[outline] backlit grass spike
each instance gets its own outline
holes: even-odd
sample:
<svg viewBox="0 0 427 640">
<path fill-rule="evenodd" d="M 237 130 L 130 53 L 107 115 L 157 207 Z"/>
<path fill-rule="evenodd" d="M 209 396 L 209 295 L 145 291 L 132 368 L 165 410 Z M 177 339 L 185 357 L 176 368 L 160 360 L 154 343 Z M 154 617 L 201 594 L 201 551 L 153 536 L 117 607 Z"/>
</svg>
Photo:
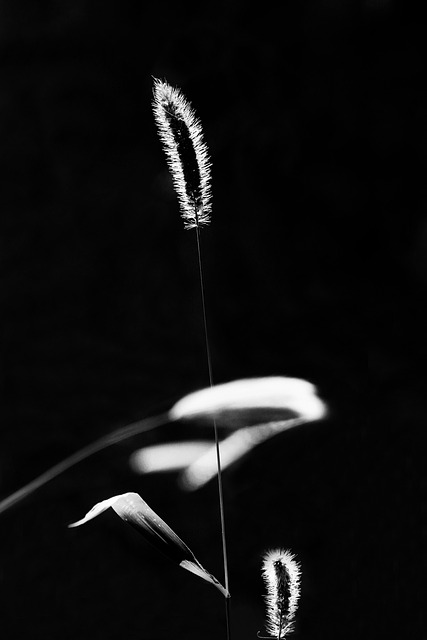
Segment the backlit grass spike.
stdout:
<svg viewBox="0 0 427 640">
<path fill-rule="evenodd" d="M 153 98 L 153 107 L 154 115 L 173 181 L 174 187 L 178 197 L 185 228 L 189 229 L 209 224 L 211 211 L 210 162 L 208 150 L 203 138 L 202 126 L 191 105 L 179 89 L 174 88 L 167 83 L 158 79 L 154 79 Z"/>
<path fill-rule="evenodd" d="M 266 600 L 266 627 L 271 639 L 281 640 L 293 630 L 294 619 L 300 595 L 300 578 L 301 572 L 299 563 L 295 561 L 295 557 L 290 551 L 279 548 L 266 552 L 263 557 L 262 574 L 267 589 Z M 262 639 L 266 636 L 257 635 Z"/>
</svg>

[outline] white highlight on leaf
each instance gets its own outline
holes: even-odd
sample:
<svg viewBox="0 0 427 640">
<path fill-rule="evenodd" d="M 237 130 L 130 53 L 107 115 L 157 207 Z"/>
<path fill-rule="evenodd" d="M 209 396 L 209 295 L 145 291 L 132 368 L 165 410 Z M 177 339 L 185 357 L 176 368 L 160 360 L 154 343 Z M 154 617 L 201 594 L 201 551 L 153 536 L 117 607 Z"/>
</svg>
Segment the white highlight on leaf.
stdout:
<svg viewBox="0 0 427 640">
<path fill-rule="evenodd" d="M 211 208 L 210 163 L 208 150 L 203 138 L 202 126 L 191 105 L 180 90 L 158 79 L 154 79 L 153 98 L 153 107 L 154 115 L 172 176 L 174 187 L 178 196 L 185 228 L 189 229 L 209 224 Z M 196 182 L 192 185 L 186 177 L 181 148 L 183 143 L 191 145 L 196 158 L 199 175 L 194 177 Z M 178 139 L 170 123 L 174 121 L 183 131 Z"/>
<path fill-rule="evenodd" d="M 84 518 L 69 525 L 70 528 L 77 527 L 88 522 L 102 513 L 110 507 L 117 513 L 122 520 L 131 524 L 147 541 L 180 566 L 197 575 L 215 586 L 226 597 L 230 597 L 229 593 L 214 576 L 204 569 L 187 545 L 177 535 L 151 508 L 137 493 L 129 492 L 124 494 L 114 496 L 97 504 L 86 514 Z"/>
<path fill-rule="evenodd" d="M 299 563 L 295 561 L 295 556 L 289 551 L 280 548 L 268 551 L 263 555 L 262 575 L 267 589 L 266 600 L 267 615 L 266 624 L 267 631 L 275 638 L 283 638 L 293 630 L 293 622 L 298 605 L 300 594 L 300 585 L 301 571 Z"/>
<path fill-rule="evenodd" d="M 111 507 L 114 508 L 114 504 L 123 496 L 117 495 L 96 504 L 82 519 L 68 525 L 69 528 L 72 528 L 80 526 L 88 522 L 96 517 Z"/>
<path fill-rule="evenodd" d="M 262 442 L 277 434 L 307 421 L 306 419 L 297 419 L 275 422 L 239 429 L 220 442 L 221 468 L 223 472 L 224 470 Z M 182 488 L 188 491 L 193 491 L 199 489 L 217 475 L 217 471 L 216 448 L 212 446 L 209 450 L 187 467 L 181 475 L 179 482 Z"/>
<path fill-rule="evenodd" d="M 169 413 L 170 419 L 210 419 L 214 418 L 224 423 L 237 419 L 240 412 L 247 416 L 248 412 L 264 410 L 269 411 L 284 412 L 283 418 L 289 418 L 289 411 L 297 417 L 303 417 L 307 420 L 318 420 L 326 415 L 326 405 L 316 394 L 316 386 L 303 379 L 276 376 L 268 377 L 237 380 L 207 388 L 191 393 L 179 400 L 172 408 Z"/>
<path fill-rule="evenodd" d="M 139 449 L 132 454 L 129 461 L 130 466 L 133 471 L 141 474 L 177 471 L 185 468 L 203 455 L 206 451 L 210 450 L 213 443 L 205 439 L 200 441 L 184 441 L 150 446 Z"/>
<path fill-rule="evenodd" d="M 221 467 L 222 471 L 262 442 L 279 433 L 301 424 L 323 418 L 327 412 L 326 404 L 316 395 L 316 387 L 306 380 L 276 376 L 260 378 L 238 380 L 208 388 L 189 394 L 177 402 L 172 408 L 169 414 L 173 419 L 196 419 L 204 421 L 214 419 L 223 426 L 234 427 L 247 424 L 253 424 L 239 429 L 220 442 Z M 187 490 L 196 490 L 203 486 L 217 474 L 216 448 L 213 447 L 199 458 L 189 465 L 180 477 L 180 485 Z M 268 419 L 274 415 L 277 419 Z"/>
</svg>

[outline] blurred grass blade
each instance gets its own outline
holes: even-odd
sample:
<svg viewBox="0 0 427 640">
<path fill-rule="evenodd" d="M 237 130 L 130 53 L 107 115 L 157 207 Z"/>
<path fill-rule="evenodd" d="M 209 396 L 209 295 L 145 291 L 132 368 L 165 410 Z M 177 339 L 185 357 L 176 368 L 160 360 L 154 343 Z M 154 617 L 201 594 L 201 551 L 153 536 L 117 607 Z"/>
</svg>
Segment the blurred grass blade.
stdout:
<svg viewBox="0 0 427 640">
<path fill-rule="evenodd" d="M 263 442 L 281 432 L 307 422 L 307 420 L 302 418 L 296 418 L 294 419 L 270 423 L 239 429 L 235 431 L 229 436 L 220 442 L 221 460 L 221 465 L 223 471 L 230 466 L 244 455 Z M 202 487 L 215 477 L 217 472 L 216 463 L 216 452 L 214 447 L 212 447 L 191 464 L 180 474 L 179 483 L 182 488 L 189 491 L 200 489 Z"/>
<path fill-rule="evenodd" d="M 0 501 L 0 514 L 6 511 L 27 497 L 40 488 L 80 462 L 108 447 L 129 438 L 144 432 L 155 429 L 169 423 L 171 420 L 168 414 L 162 414 L 157 416 L 152 417 L 141 420 L 121 428 L 100 438 L 94 442 L 84 447 L 52 467 L 40 475 L 30 482 Z"/>
<path fill-rule="evenodd" d="M 279 377 L 258 378 L 237 380 L 207 388 L 188 394 L 178 401 L 168 413 L 142 420 L 118 429 L 81 449 L 52 467 L 21 488 L 0 501 L 0 515 L 40 488 L 80 462 L 108 447 L 139 434 L 159 427 L 174 421 L 185 420 L 196 420 L 211 426 L 214 418 L 219 426 L 233 429 L 293 419 L 305 416 L 306 421 L 319 419 L 327 413 L 326 405 L 317 397 L 314 385 L 302 379 Z"/>
<path fill-rule="evenodd" d="M 203 389 L 190 394 L 179 400 L 172 408 L 169 413 L 170 418 L 176 420 L 197 420 L 202 422 L 215 420 L 221 426 L 236 428 L 281 421 L 304 416 L 308 420 L 315 420 L 326 415 L 326 406 L 316 394 L 316 387 L 306 380 L 276 376 L 259 378 L 237 380 Z"/>
<path fill-rule="evenodd" d="M 130 457 L 129 464 L 131 468 L 135 473 L 142 474 L 178 471 L 184 469 L 201 457 L 205 453 L 210 450 L 214 443 L 206 440 L 172 442 L 144 447 L 135 451 Z"/>
<path fill-rule="evenodd" d="M 183 568 L 197 575 L 218 588 L 225 597 L 229 597 L 229 593 L 219 582 L 215 577 L 205 570 L 188 547 L 170 527 L 161 519 L 137 493 L 131 492 L 116 496 L 98 503 L 80 520 L 69 525 L 70 528 L 82 525 L 96 517 L 110 507 L 118 514 L 121 519 L 128 523 L 135 529 L 152 545 L 174 562 Z"/>
<path fill-rule="evenodd" d="M 221 461 L 222 469 L 225 469 L 259 444 L 281 432 L 302 424 L 323 418 L 327 413 L 327 406 L 317 395 L 316 387 L 303 379 L 280 377 L 266 377 L 234 381 L 190 394 L 177 402 L 170 412 L 171 417 L 178 419 L 194 419 L 201 420 L 214 418 L 217 422 L 234 427 L 236 431 L 220 442 Z M 198 459 L 191 463 L 181 475 L 180 484 L 185 490 L 195 490 L 200 488 L 216 476 L 216 450 L 212 448 Z"/>
</svg>

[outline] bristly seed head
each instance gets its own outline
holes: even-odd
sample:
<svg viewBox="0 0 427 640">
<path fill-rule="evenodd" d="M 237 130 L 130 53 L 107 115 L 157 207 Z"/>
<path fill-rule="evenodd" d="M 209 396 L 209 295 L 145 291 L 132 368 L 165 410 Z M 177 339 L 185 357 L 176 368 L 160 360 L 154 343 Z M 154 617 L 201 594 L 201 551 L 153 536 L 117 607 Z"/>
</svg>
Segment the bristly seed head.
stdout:
<svg viewBox="0 0 427 640">
<path fill-rule="evenodd" d="M 173 180 L 174 187 L 178 196 L 185 228 L 188 229 L 209 224 L 211 211 L 210 164 L 208 150 L 203 138 L 202 126 L 191 105 L 179 89 L 175 88 L 160 80 L 154 78 L 153 99 L 153 107 L 154 115 L 159 131 L 159 135 L 162 141 Z"/>
<path fill-rule="evenodd" d="M 275 549 L 265 553 L 263 557 L 262 575 L 267 588 L 266 600 L 267 612 L 266 629 L 275 639 L 285 638 L 286 634 L 293 630 L 293 621 L 298 605 L 298 600 L 300 596 L 300 566 L 291 552 L 281 549 Z"/>
</svg>

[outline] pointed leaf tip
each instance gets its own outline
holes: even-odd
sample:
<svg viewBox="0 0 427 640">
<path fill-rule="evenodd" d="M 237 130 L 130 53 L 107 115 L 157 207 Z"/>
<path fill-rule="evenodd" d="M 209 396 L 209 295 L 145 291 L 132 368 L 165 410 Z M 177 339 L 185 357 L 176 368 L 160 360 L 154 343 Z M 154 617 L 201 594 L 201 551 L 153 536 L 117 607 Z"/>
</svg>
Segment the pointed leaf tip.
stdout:
<svg viewBox="0 0 427 640">
<path fill-rule="evenodd" d="M 105 511 L 115 503 L 121 496 L 115 496 L 111 498 L 98 503 L 81 519 L 75 522 L 68 525 L 68 528 L 74 528 L 82 525 L 93 519 Z"/>
<path fill-rule="evenodd" d="M 224 588 L 215 577 L 204 569 L 197 560 L 193 561 L 184 560 L 184 561 L 180 563 L 180 566 L 185 569 L 217 587 L 226 598 L 231 598 L 229 591 Z"/>
</svg>

